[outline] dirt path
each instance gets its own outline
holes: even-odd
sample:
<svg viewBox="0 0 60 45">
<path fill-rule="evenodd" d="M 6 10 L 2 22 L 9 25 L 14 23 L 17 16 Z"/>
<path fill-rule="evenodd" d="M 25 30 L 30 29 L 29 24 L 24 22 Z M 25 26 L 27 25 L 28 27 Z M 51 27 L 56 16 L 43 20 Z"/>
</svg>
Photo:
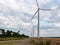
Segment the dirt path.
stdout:
<svg viewBox="0 0 60 45">
<path fill-rule="evenodd" d="M 19 43 L 13 45 L 32 45 L 30 42 L 31 39 L 27 39 L 23 40 Z"/>
</svg>

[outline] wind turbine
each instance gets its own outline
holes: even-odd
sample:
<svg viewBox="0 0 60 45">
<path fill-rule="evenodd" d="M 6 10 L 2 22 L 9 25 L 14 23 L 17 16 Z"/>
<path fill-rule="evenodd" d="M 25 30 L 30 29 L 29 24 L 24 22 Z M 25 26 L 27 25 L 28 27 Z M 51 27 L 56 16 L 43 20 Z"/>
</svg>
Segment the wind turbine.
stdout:
<svg viewBox="0 0 60 45">
<path fill-rule="evenodd" d="M 32 35 L 30 36 L 34 37 L 34 25 L 31 19 L 32 29 Z"/>
<path fill-rule="evenodd" d="M 39 15 L 40 17 L 39 13 L 40 15 L 39 11 L 41 10 L 50 11 L 54 11 L 50 9 L 43 9 L 39 8 L 39 5 L 37 0 L 36 0 L 37 8 L 37 10 L 33 16 L 31 20 L 33 19 L 36 14 L 38 14 L 38 22 L 37 26 L 38 24 L 37 36 L 39 39 L 39 32 L 40 34 L 39 29 L 40 25 L 39 18 L 40 18 Z"/>
</svg>

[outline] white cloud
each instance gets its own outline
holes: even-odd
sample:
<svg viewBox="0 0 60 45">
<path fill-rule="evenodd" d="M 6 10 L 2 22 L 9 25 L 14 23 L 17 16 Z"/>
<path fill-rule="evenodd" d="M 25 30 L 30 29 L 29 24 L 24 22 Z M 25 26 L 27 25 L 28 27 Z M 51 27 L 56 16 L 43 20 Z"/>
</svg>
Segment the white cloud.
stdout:
<svg viewBox="0 0 60 45">
<path fill-rule="evenodd" d="M 16 11 L 25 12 L 27 13 L 28 12 L 29 14 L 32 14 L 34 12 L 32 11 L 34 8 L 32 9 L 32 7 L 35 7 L 35 6 L 32 6 L 34 5 L 32 0 L 30 1 L 27 0 L 27 3 L 26 3 L 26 1 L 24 2 L 24 0 L 19 0 L 18 2 L 17 0 L 0 0 L 0 4 L 3 5 L 4 7 L 9 8 Z M 28 4 L 27 3 L 28 3 Z M 32 4 L 31 3 L 32 3 Z M 32 4 L 33 4 L 33 5 Z"/>
<path fill-rule="evenodd" d="M 23 28 L 29 28 L 31 25 L 31 23 L 25 23 L 23 22 L 22 24 Z"/>
<path fill-rule="evenodd" d="M 51 0 L 39 0 L 42 4 L 46 4 L 51 2 Z"/>
<path fill-rule="evenodd" d="M 60 27 L 60 23 L 53 23 L 54 27 Z"/>
</svg>

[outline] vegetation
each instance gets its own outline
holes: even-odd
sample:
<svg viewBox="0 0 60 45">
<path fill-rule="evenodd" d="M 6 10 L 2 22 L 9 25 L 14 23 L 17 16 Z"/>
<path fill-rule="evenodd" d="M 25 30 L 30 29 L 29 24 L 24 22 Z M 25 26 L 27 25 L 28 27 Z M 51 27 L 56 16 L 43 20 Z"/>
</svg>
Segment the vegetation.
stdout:
<svg viewBox="0 0 60 45">
<path fill-rule="evenodd" d="M 43 37 L 44 38 L 32 38 L 30 42 L 31 43 L 34 45 L 60 45 L 60 38 L 49 38 L 51 37 L 47 38 Z"/>
<path fill-rule="evenodd" d="M 4 41 L 15 40 L 21 40 L 26 38 L 23 37 L 6 37 L 4 38 L 0 38 L 0 41 Z"/>
<path fill-rule="evenodd" d="M 19 34 L 20 31 L 16 32 L 11 31 L 9 30 L 5 31 L 5 29 L 0 29 L 1 33 L 0 31 L 0 38 L 11 37 L 30 37 L 23 34 Z"/>
<path fill-rule="evenodd" d="M 0 42 L 0 45 L 15 45 L 16 43 L 16 45 L 20 43 L 20 40 L 16 40 L 18 41 L 9 41 L 5 42 L 7 41 Z"/>
<path fill-rule="evenodd" d="M 46 43 L 43 41 L 42 41 L 37 45 L 51 45 L 51 42 L 50 41 L 46 41 Z"/>
<path fill-rule="evenodd" d="M 50 41 L 46 41 L 46 44 L 44 41 L 40 41 L 40 43 L 38 43 L 32 40 L 32 44 L 35 45 L 51 45 L 51 42 Z"/>
<path fill-rule="evenodd" d="M 51 45 L 51 41 L 49 40 L 44 40 L 32 39 L 30 43 L 32 43 L 34 45 Z"/>
</svg>

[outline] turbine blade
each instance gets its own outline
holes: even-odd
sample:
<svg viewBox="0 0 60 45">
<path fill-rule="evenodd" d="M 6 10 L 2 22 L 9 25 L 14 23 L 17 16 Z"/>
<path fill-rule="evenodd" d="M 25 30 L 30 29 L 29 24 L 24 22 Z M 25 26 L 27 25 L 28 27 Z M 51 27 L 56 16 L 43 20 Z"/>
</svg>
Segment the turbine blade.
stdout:
<svg viewBox="0 0 60 45">
<path fill-rule="evenodd" d="M 53 11 L 55 10 L 47 9 L 38 9 L 41 10 L 45 10 L 49 11 Z"/>
<path fill-rule="evenodd" d="M 39 9 L 39 5 L 37 0 L 36 1 L 36 3 Z"/>
<path fill-rule="evenodd" d="M 39 10 L 37 10 L 31 19 L 32 20 L 38 11 Z"/>
</svg>

